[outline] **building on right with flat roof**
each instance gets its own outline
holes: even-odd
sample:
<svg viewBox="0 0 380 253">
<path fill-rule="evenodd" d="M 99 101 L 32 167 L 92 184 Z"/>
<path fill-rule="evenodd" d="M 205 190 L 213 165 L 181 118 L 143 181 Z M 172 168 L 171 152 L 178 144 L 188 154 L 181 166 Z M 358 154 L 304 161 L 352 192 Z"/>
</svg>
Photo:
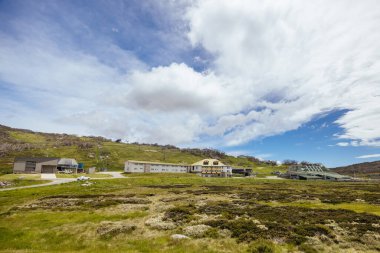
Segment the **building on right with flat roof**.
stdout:
<svg viewBox="0 0 380 253">
<path fill-rule="evenodd" d="M 300 164 L 298 165 L 291 165 L 288 169 L 287 173 L 283 176 L 290 178 L 290 179 L 309 180 L 321 180 L 342 181 L 350 181 L 353 179 L 352 177 L 343 175 L 333 172 L 330 170 L 319 164 L 310 164 L 304 165 Z"/>
</svg>

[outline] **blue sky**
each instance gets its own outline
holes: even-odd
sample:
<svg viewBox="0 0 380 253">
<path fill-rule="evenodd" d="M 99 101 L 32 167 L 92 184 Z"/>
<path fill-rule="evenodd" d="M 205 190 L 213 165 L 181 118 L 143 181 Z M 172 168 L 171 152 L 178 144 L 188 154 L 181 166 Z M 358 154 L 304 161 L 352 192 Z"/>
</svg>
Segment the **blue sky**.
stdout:
<svg viewBox="0 0 380 253">
<path fill-rule="evenodd" d="M 380 20 L 380 3 L 374 0 L 354 1 L 250 1 L 183 0 L 141 1 L 82 1 L 2 0 L 0 6 L 0 123 L 14 127 L 50 132 L 62 132 L 83 135 L 102 135 L 107 137 L 149 143 L 171 144 L 183 147 L 213 147 L 235 155 L 244 154 L 272 160 L 292 159 L 319 162 L 332 166 L 378 160 L 380 155 L 380 35 L 377 31 Z"/>
</svg>

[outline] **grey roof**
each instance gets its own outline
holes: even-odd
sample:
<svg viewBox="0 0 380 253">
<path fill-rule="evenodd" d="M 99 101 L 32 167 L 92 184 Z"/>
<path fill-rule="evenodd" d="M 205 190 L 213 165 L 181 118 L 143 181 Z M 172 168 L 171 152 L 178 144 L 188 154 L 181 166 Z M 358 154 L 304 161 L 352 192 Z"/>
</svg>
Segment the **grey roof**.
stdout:
<svg viewBox="0 0 380 253">
<path fill-rule="evenodd" d="M 14 161 L 17 162 L 36 161 L 34 162 L 44 162 L 48 161 L 57 160 L 58 162 L 59 158 L 53 157 L 16 157 Z"/>
<path fill-rule="evenodd" d="M 352 179 L 351 177 L 343 175 L 333 172 L 326 168 L 319 165 L 313 165 L 296 165 L 290 166 L 288 170 L 288 174 L 295 175 L 308 179 L 326 179 L 347 180 Z"/>
<path fill-rule="evenodd" d="M 323 177 L 319 176 L 305 174 L 301 174 L 298 176 L 308 179 L 323 179 Z"/>
<path fill-rule="evenodd" d="M 58 165 L 74 166 L 78 166 L 78 164 L 76 160 L 71 158 L 61 158 L 60 160 L 59 158 Z"/>
</svg>

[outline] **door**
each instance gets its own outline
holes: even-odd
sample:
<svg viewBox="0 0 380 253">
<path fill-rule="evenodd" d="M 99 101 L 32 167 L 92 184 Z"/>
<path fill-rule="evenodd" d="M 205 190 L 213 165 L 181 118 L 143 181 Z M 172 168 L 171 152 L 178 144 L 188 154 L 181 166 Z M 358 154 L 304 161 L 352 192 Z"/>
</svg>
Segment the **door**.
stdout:
<svg viewBox="0 0 380 253">
<path fill-rule="evenodd" d="M 41 173 L 55 173 L 56 166 L 50 165 L 42 165 L 41 169 Z"/>
<path fill-rule="evenodd" d="M 150 164 L 145 164 L 144 167 L 144 173 L 150 173 Z"/>
</svg>

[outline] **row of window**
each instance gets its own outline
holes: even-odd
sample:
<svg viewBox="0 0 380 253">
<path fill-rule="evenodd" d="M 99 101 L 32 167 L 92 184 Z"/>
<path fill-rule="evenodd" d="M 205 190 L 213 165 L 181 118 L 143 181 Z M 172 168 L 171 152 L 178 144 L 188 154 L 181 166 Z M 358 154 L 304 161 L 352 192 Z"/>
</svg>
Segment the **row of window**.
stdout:
<svg viewBox="0 0 380 253">
<path fill-rule="evenodd" d="M 150 171 L 164 171 L 171 172 L 169 171 L 181 172 L 181 171 L 185 172 L 188 170 L 184 169 L 174 169 L 176 170 L 170 169 L 159 169 L 151 168 Z M 138 171 L 143 171 L 143 168 L 134 168 L 131 170 Z"/>
<path fill-rule="evenodd" d="M 135 164 L 133 165 L 138 166 L 140 165 L 142 167 L 145 165 L 155 166 L 164 167 L 179 167 L 179 165 L 172 164 L 174 165 L 166 164 L 168 165 L 164 164 Z M 188 166 L 183 166 L 186 167 Z"/>
</svg>

